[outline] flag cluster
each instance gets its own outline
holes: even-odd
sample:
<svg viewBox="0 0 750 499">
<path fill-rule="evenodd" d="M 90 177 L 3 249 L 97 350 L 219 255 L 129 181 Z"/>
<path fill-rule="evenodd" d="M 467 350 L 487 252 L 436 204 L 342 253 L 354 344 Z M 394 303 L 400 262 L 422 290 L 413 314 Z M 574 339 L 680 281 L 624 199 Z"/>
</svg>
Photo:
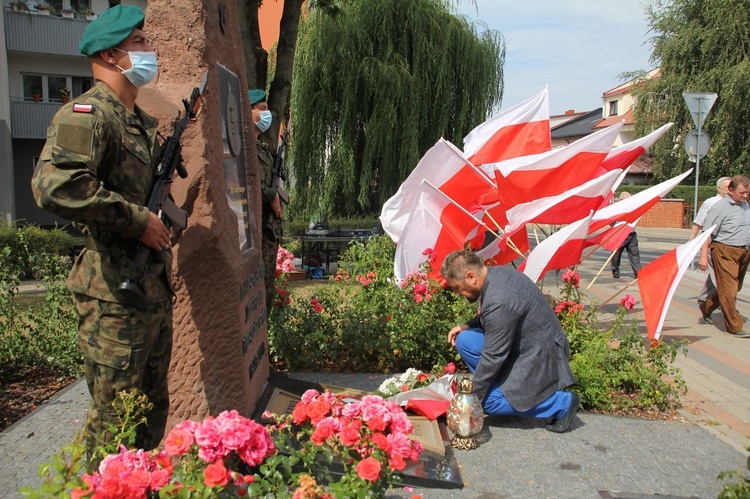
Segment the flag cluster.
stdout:
<svg viewBox="0 0 750 499">
<path fill-rule="evenodd" d="M 526 258 L 519 269 L 536 283 L 547 271 L 578 265 L 584 248 L 594 245 L 613 248 L 632 231 L 640 217 L 690 174 L 691 170 L 621 201 L 609 203 L 632 164 L 673 125 L 668 123 L 646 136 L 614 148 L 623 124 L 617 124 L 591 134 L 566 146 L 552 149 L 551 142 L 548 88 L 541 93 L 502 112 L 475 128 L 465 137 L 463 151 L 441 138 L 423 157 L 395 194 L 384 204 L 380 217 L 384 231 L 396 242 L 395 275 L 399 282 L 410 272 L 418 269 L 430 255 L 433 279 L 444 282 L 439 272 L 442 261 L 452 251 L 469 247 L 479 253 L 487 263 L 506 264 L 519 257 Z M 526 226 L 531 223 L 567 226 L 539 244 L 528 256 L 529 244 Z"/>
</svg>

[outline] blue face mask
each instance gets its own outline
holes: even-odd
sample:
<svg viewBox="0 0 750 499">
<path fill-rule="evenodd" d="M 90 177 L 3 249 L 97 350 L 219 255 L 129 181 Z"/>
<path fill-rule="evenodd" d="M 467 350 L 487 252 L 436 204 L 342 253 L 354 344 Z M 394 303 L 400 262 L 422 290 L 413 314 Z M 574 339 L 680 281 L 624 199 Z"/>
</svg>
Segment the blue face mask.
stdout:
<svg viewBox="0 0 750 499">
<path fill-rule="evenodd" d="M 131 68 L 126 70 L 119 66 L 115 65 L 128 79 L 135 87 L 139 88 L 151 82 L 156 75 L 158 70 L 158 65 L 156 56 L 154 51 L 149 52 L 133 51 L 126 52 L 116 48 L 116 50 L 127 53 L 131 62 Z"/>
<path fill-rule="evenodd" d="M 260 117 L 260 121 L 255 123 L 261 132 L 267 131 L 270 127 L 272 123 L 272 114 L 270 110 L 266 110 L 264 111 L 259 111 Z"/>
</svg>

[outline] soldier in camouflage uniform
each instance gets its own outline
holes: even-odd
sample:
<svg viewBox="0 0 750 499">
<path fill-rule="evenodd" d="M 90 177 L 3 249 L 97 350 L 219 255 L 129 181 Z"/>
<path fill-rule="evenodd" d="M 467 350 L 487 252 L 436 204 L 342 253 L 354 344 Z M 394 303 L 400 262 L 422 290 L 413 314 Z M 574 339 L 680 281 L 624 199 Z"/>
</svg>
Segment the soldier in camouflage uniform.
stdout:
<svg viewBox="0 0 750 499">
<path fill-rule="evenodd" d="M 139 427 L 136 445 L 148 449 L 156 447 L 164 434 L 169 403 L 167 379 L 172 347 L 172 304 L 170 235 L 163 222 L 146 208 L 160 151 L 156 135 L 158 122 L 135 105 L 139 87 L 149 82 L 156 73 L 156 58 L 143 31 L 144 12 L 133 6 L 115 6 L 88 25 L 79 46 L 81 52 L 89 58 L 96 84 L 91 90 L 63 106 L 54 117 L 32 181 L 33 192 L 39 206 L 73 222 L 86 235 L 86 246 L 75 262 L 67 280 L 79 318 L 78 342 L 85 359 L 85 373 L 91 397 L 86 428 L 88 450 L 111 439 L 106 428 L 119 422 L 111 404 L 119 391 L 137 388 L 146 394 L 154 408 L 147 417 L 147 427 Z M 122 299 L 116 287 L 127 278 L 139 282 L 147 298 L 146 311 L 140 311 Z M 133 271 L 133 260 L 138 241 L 166 256 L 161 263 L 150 258 L 144 277 Z"/>
<path fill-rule="evenodd" d="M 253 112 L 253 116 L 258 162 L 261 180 L 262 220 L 264 225 L 270 214 L 274 215 L 273 229 L 276 235 L 280 235 L 280 221 L 283 214 L 277 189 L 271 187 L 274 157 L 264 142 L 259 139 L 259 135 L 270 127 L 272 118 L 267 105 L 265 91 L 258 89 L 248 91 Z M 266 305 L 266 314 L 269 315 L 275 299 L 275 286 L 276 258 L 278 250 L 278 239 L 270 237 L 264 226 L 262 237 L 262 255 L 265 273 Z"/>
</svg>

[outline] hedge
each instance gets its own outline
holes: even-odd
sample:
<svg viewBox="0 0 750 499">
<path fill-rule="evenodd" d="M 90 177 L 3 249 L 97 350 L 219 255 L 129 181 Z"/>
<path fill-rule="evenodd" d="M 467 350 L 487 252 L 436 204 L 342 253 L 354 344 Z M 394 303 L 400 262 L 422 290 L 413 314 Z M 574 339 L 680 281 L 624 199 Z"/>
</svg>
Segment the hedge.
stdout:
<svg viewBox="0 0 750 499">
<path fill-rule="evenodd" d="M 34 225 L 30 225 L 17 228 L 6 224 L 0 224 L 0 249 L 10 246 L 12 258 L 9 264 L 17 267 L 21 280 L 35 277 L 32 268 L 31 255 L 39 255 L 44 253 L 65 256 L 69 254 L 70 248 L 77 240 L 63 229 L 57 228 L 47 230 Z"/>
</svg>

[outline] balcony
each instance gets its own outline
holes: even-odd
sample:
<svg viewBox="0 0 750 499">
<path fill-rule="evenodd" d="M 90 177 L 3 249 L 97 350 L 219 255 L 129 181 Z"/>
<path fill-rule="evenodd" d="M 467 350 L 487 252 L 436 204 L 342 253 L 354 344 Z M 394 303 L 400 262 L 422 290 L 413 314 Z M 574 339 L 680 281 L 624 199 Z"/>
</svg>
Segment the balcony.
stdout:
<svg viewBox="0 0 750 499">
<path fill-rule="evenodd" d="M 12 138 L 17 139 L 46 139 L 46 133 L 49 126 L 54 115 L 62 106 L 62 102 L 40 102 L 17 100 L 11 100 L 11 116 Z"/>
<path fill-rule="evenodd" d="M 60 17 L 53 15 L 48 16 L 23 12 L 17 12 L 6 9 L 4 13 L 4 19 L 7 51 L 25 52 L 58 55 L 84 57 L 79 53 L 78 45 L 85 29 L 89 22 L 82 19 L 72 19 Z"/>
</svg>

